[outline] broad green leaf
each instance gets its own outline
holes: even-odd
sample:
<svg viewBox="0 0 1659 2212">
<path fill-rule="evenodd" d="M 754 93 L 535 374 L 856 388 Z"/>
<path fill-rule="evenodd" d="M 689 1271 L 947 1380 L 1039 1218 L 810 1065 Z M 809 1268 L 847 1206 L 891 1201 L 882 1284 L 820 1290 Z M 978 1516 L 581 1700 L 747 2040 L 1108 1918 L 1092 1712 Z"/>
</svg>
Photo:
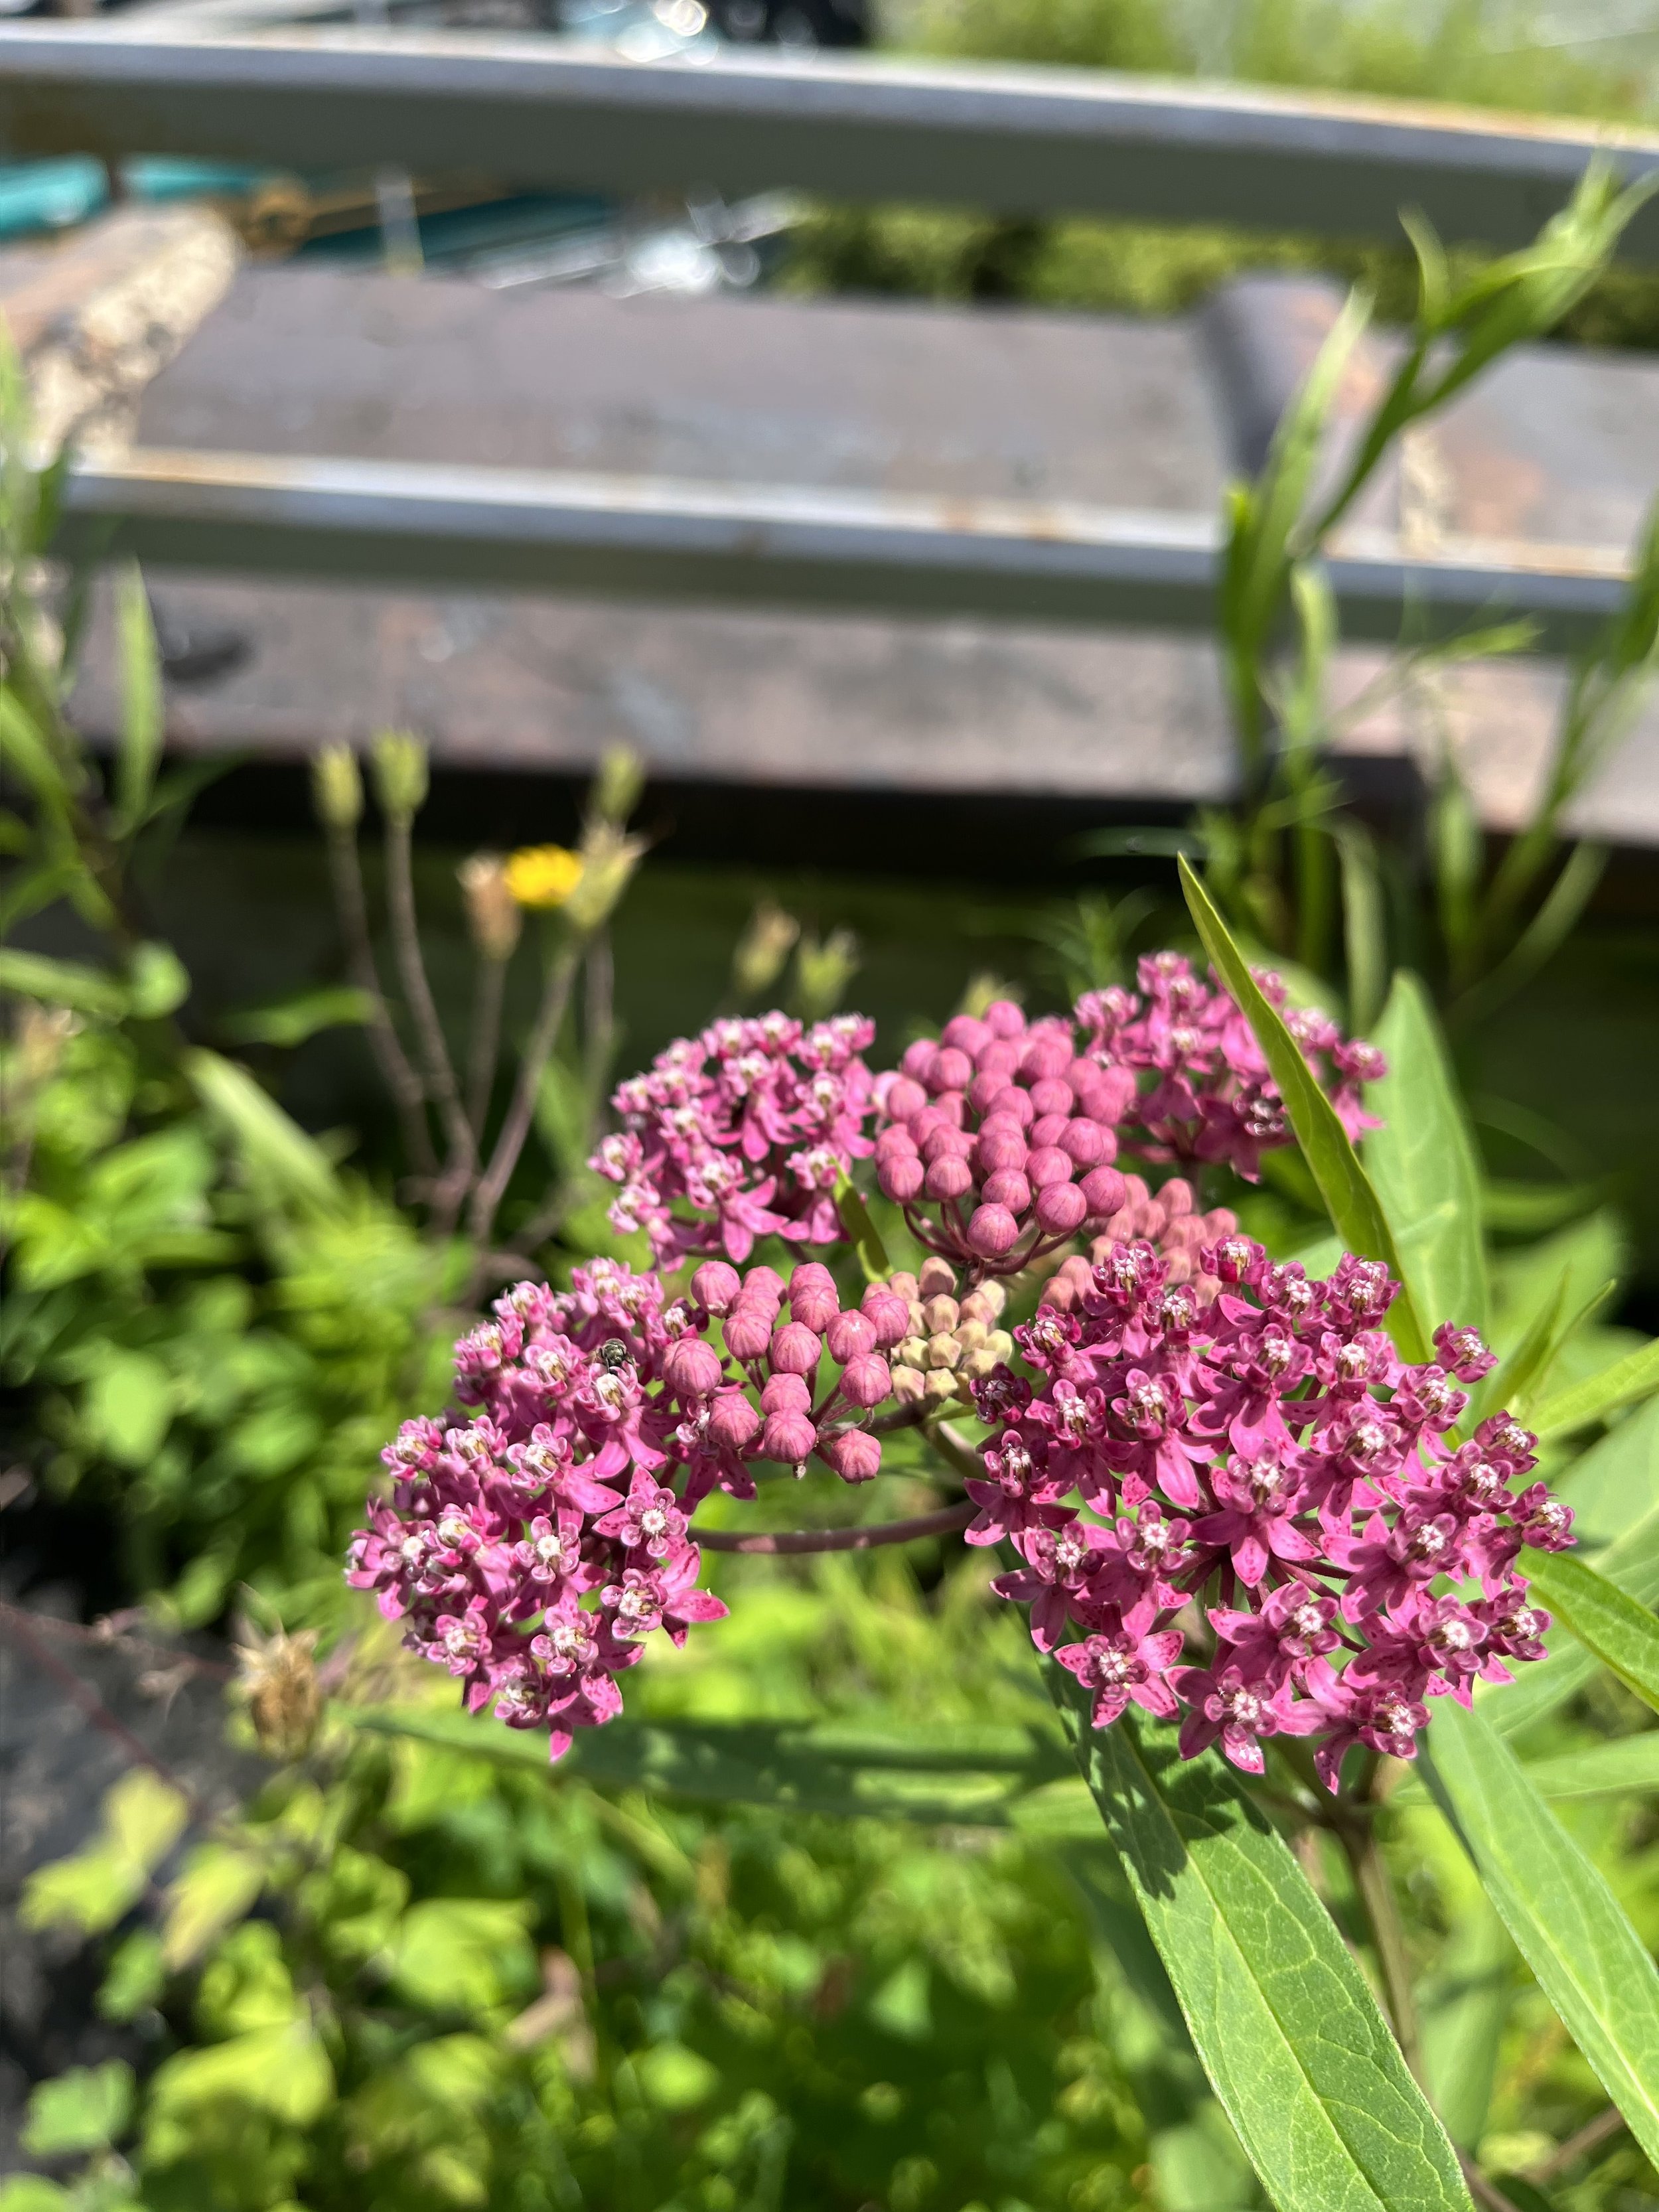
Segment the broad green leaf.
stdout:
<svg viewBox="0 0 1659 2212">
<path fill-rule="evenodd" d="M 1266 1059 L 1334 1227 L 1350 1252 L 1383 1261 L 1403 1286 L 1389 1316 L 1391 1329 L 1408 1361 L 1428 1359 L 1432 1354 L 1387 1216 L 1328 1097 L 1279 1012 L 1264 996 L 1200 880 L 1182 856 L 1178 864 L 1188 904 L 1209 958 L 1226 988 L 1246 1014 Z"/>
<path fill-rule="evenodd" d="M 1486 1380 L 1476 1401 L 1479 1410 L 1504 1407 L 1522 1419 L 1543 1389 L 1562 1352 L 1617 1287 L 1610 1279 L 1569 1313 L 1565 1311 L 1571 1277 L 1565 1270 L 1553 1297 L 1539 1310 L 1521 1342 Z"/>
<path fill-rule="evenodd" d="M 473 1899 L 442 1897 L 416 1904 L 405 1913 L 389 1951 L 393 1984 L 406 1999 L 434 2009 L 477 2010 L 501 2002 L 516 1988 L 534 1979 L 534 1955 L 525 1929 L 534 1909 L 526 1899 Z"/>
<path fill-rule="evenodd" d="M 1538 1408 L 1531 1425 L 1541 1440 L 1548 1441 L 1571 1435 L 1595 1422 L 1604 1419 L 1659 1391 L 1659 1339 L 1652 1340 L 1640 1349 L 1581 1382 L 1553 1395 Z"/>
<path fill-rule="evenodd" d="M 138 1766 L 125 1775 L 106 1794 L 98 1835 L 85 1850 L 41 1867 L 28 1879 L 18 1915 L 25 1925 L 36 1927 L 65 1923 L 99 1934 L 113 1926 L 144 1894 L 151 1873 L 179 1838 L 188 1820 L 188 1806 L 181 1795 L 148 1770 Z"/>
<path fill-rule="evenodd" d="M 1390 1226 L 1419 1316 L 1429 1328 L 1445 1321 L 1487 1331 L 1489 1322 L 1486 1270 L 1480 1231 L 1480 1177 L 1476 1152 L 1437 1022 L 1424 987 L 1415 975 L 1398 973 L 1376 1040 L 1389 1060 L 1389 1073 L 1368 1090 L 1367 1103 L 1384 1121 L 1364 1142 L 1364 1165 Z"/>
<path fill-rule="evenodd" d="M 252 1178 L 276 1199 L 337 1212 L 344 1199 L 334 1170 L 323 1152 L 245 1070 L 213 1052 L 197 1048 L 184 1055 L 184 1072 L 204 1106 L 226 1128 Z"/>
<path fill-rule="evenodd" d="M 1404 2062 L 1351 1954 L 1294 1856 L 1213 1753 L 1182 1760 L 1174 1728 L 1127 1718 L 1103 1731 L 1089 1727 L 1089 1695 L 1050 1662 L 1044 1669 L 1073 1732 L 1079 1759 L 1214 2090 L 1279 2212 L 1419 2212 L 1469 2205 L 1454 2150 Z"/>
<path fill-rule="evenodd" d="M 162 744 L 163 711 L 160 659 L 147 592 L 136 563 L 125 567 L 116 584 L 116 625 L 121 670 L 121 729 L 117 762 L 115 817 L 118 831 L 128 835 L 142 823 L 147 809 Z"/>
<path fill-rule="evenodd" d="M 247 2106 L 300 2128 L 311 2124 L 326 2110 L 334 2095 L 334 2075 L 326 2053 L 308 2021 L 298 2021 L 242 2035 L 203 2048 L 185 2049 L 164 2060 L 149 2081 L 149 2114 L 170 2117 L 220 2109 L 226 2102 Z"/>
<path fill-rule="evenodd" d="M 1426 1779 L 1472 1858 L 1490 1899 L 1566 2029 L 1650 2158 L 1659 2157 L 1659 1972 L 1602 1876 L 1564 1830 L 1511 1753 L 1479 1715 L 1447 1698 L 1440 1700 L 1430 1734 Z"/>
<path fill-rule="evenodd" d="M 162 1962 L 173 1972 L 198 1960 L 220 1935 L 250 1910 L 263 1887 L 264 1868 L 255 1853 L 225 1843 L 208 1842 L 191 1853 L 176 1881 L 167 1887 L 162 1936 Z"/>
<path fill-rule="evenodd" d="M 1587 1650 L 1648 1705 L 1659 1711 L 1659 1620 L 1645 1607 L 1580 1559 L 1568 1553 L 1546 1553 L 1528 1550 L 1522 1554 L 1522 1565 L 1540 1601 Z"/>
<path fill-rule="evenodd" d="M 111 2148 L 126 2128 L 132 2112 L 134 2080 L 131 2067 L 116 2058 L 93 2068 L 76 2068 L 38 2085 L 30 2096 L 21 2139 L 24 2148 L 35 2157 L 52 2158 Z"/>
<path fill-rule="evenodd" d="M 0 989 L 100 1018 L 120 1019 L 129 1010 L 129 991 L 115 978 L 84 965 L 7 947 L 0 948 Z"/>
<path fill-rule="evenodd" d="M 154 1455 L 171 1423 L 175 1402 L 174 1381 L 166 1368 L 149 1353 L 112 1348 L 99 1362 L 82 1401 L 82 1411 L 94 1440 L 118 1466 L 131 1468 L 143 1468 Z"/>
</svg>

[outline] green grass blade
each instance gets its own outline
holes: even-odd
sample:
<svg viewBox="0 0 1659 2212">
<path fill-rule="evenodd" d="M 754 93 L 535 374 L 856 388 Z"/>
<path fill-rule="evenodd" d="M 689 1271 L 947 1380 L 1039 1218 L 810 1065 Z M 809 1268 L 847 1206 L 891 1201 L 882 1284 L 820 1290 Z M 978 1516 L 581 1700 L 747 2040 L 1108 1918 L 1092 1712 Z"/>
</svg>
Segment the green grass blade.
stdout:
<svg viewBox="0 0 1659 2212">
<path fill-rule="evenodd" d="M 1467 2208 L 1469 2202 L 1450 2143 L 1411 2075 L 1351 1954 L 1293 1856 L 1213 1753 L 1181 1760 L 1174 1728 L 1127 1719 L 1103 1731 L 1088 1726 L 1089 1695 L 1050 1662 L 1044 1672 L 1073 1728 L 1079 1760 L 1177 1998 L 1210 2083 L 1279 2212 L 1430 2212 L 1430 2208 Z"/>
<path fill-rule="evenodd" d="M 163 741 L 164 714 L 160 659 L 147 592 L 137 564 L 128 564 L 118 579 L 116 592 L 117 629 L 121 667 L 122 702 L 120 738 L 116 768 L 116 822 L 120 833 L 129 834 L 143 823 L 149 804 Z"/>
<path fill-rule="evenodd" d="M 1480 1716 L 1448 1698 L 1441 1700 L 1430 1734 L 1428 1784 L 1464 1843 L 1490 1899 L 1567 2031 L 1650 2158 L 1659 2158 L 1659 1972 L 1603 1878 L 1560 1825 L 1511 1753 Z"/>
<path fill-rule="evenodd" d="M 1383 1126 L 1366 1139 L 1364 1163 L 1394 1236 L 1419 1314 L 1431 1323 L 1443 1319 L 1486 1330 L 1489 1320 L 1489 1286 L 1481 1235 L 1480 1176 L 1475 1149 L 1433 1008 L 1419 978 L 1403 971 L 1396 976 L 1376 1041 L 1389 1060 L 1389 1073 L 1368 1092 L 1368 1104 L 1383 1118 Z"/>
<path fill-rule="evenodd" d="M 1522 1554 L 1522 1566 L 1540 1601 L 1579 1643 L 1650 1706 L 1659 1711 L 1659 1621 L 1644 1605 L 1580 1559 L 1567 1553 L 1544 1553 L 1528 1550 Z"/>
<path fill-rule="evenodd" d="M 1655 1339 L 1636 1352 L 1577 1384 L 1552 1395 L 1538 1410 L 1531 1425 L 1542 1440 L 1548 1441 L 1565 1437 L 1659 1392 L 1659 1339 Z"/>
<path fill-rule="evenodd" d="M 1334 1230 L 1350 1252 L 1383 1261 L 1404 1286 L 1389 1315 L 1392 1331 L 1408 1360 L 1423 1362 L 1432 1355 L 1385 1212 L 1332 1105 L 1279 1014 L 1265 997 L 1200 881 L 1183 857 L 1177 862 L 1188 908 L 1212 964 L 1252 1024 Z"/>
</svg>

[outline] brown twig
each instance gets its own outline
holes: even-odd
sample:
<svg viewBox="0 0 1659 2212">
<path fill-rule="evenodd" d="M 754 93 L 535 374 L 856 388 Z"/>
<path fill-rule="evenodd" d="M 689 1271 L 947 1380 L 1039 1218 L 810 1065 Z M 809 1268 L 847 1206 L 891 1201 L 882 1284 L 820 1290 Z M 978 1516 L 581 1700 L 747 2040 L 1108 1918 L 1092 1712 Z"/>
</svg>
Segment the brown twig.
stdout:
<svg viewBox="0 0 1659 2212">
<path fill-rule="evenodd" d="M 1374 1821 L 1352 1816 L 1347 1808 L 1338 1804 L 1332 1826 L 1348 1861 L 1375 1949 L 1391 2023 L 1409 2069 L 1421 2081 L 1422 2063 L 1416 2002 L 1403 1924 Z M 1374 1771 L 1367 1785 L 1367 1796 L 1376 1778 Z"/>
<path fill-rule="evenodd" d="M 542 1076 L 555 1045 L 568 1002 L 582 949 L 580 940 L 571 936 L 560 945 L 550 963 L 536 1022 L 522 1055 L 514 1095 L 488 1166 L 475 1187 L 469 1218 L 469 1235 L 476 1248 L 487 1245 L 499 1206 L 529 1133 Z"/>
<path fill-rule="evenodd" d="M 468 1059 L 466 1113 L 477 1145 L 481 1148 L 498 1055 L 507 958 L 480 953 Z"/>
<path fill-rule="evenodd" d="M 231 1664 L 204 1659 L 172 1646 L 134 1636 L 118 1624 L 118 1617 L 109 1617 L 89 1625 L 66 1620 L 0 1601 L 0 1622 L 15 1622 L 26 1636 L 42 1630 L 96 1649 L 109 1650 L 172 1667 L 185 1667 L 194 1674 L 210 1679 L 229 1680 L 236 1671 Z"/>
<path fill-rule="evenodd" d="M 1514 2200 L 1485 2174 L 1472 2158 L 1460 2148 L 1455 2153 L 1466 2183 L 1473 2197 L 1489 2212 L 1520 2212 Z"/>
<path fill-rule="evenodd" d="M 367 998 L 370 1011 L 368 1026 L 370 1046 L 397 1110 L 410 1166 L 418 1173 L 430 1176 L 436 1172 L 436 1162 L 426 1121 L 423 1087 L 398 1038 L 374 961 L 356 830 L 348 826 L 329 826 L 326 845 L 333 893 L 351 980 Z"/>
<path fill-rule="evenodd" d="M 1624 2130 L 1627 2124 L 1616 2106 L 1609 2106 L 1571 2136 L 1546 2157 L 1528 2170 L 1527 2178 L 1542 2187 L 1569 2169 L 1577 2160 L 1590 2154 Z"/>
<path fill-rule="evenodd" d="M 713 1551 L 748 1554 L 776 1555 L 855 1551 L 918 1540 L 963 1528 L 979 1510 L 972 1503 L 964 1503 L 898 1521 L 861 1527 L 749 1534 L 729 1530 L 695 1529 L 696 1543 Z"/>
</svg>

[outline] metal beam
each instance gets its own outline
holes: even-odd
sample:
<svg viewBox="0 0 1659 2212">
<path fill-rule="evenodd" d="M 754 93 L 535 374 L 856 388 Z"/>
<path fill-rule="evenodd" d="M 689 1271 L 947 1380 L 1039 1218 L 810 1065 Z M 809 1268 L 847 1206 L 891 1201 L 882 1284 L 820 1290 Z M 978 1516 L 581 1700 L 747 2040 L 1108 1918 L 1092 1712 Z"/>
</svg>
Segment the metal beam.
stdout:
<svg viewBox="0 0 1659 2212">
<path fill-rule="evenodd" d="M 151 566 L 296 576 L 339 575 L 368 582 L 921 617 L 974 617 L 1009 622 L 1212 631 L 1219 549 L 1217 525 L 1206 517 L 985 500 L 852 494 L 438 465 L 142 450 L 82 465 L 68 481 L 61 548 L 94 556 L 124 550 Z M 1535 617 L 1542 650 L 1571 648 L 1617 606 L 1626 577 L 1615 556 L 1574 549 L 1452 544 L 1441 557 L 1403 561 L 1387 536 L 1352 532 L 1328 568 L 1348 637 L 1379 641 L 1444 632 L 1498 614 Z"/>
<path fill-rule="evenodd" d="M 733 52 L 647 64 L 552 40 L 390 29 L 192 30 L 127 17 L 67 28 L 39 21 L 0 28 L 0 155 L 172 153 L 312 170 L 397 164 L 423 171 L 474 170 L 517 185 L 628 191 L 708 185 L 731 195 L 787 185 L 839 198 L 961 203 L 1015 214 L 1071 210 L 1177 222 L 1218 221 L 1336 235 L 1397 235 L 1401 205 L 1422 209 L 1446 237 L 1510 247 L 1529 240 L 1598 149 L 1633 175 L 1659 167 L 1659 133 L 1424 105 L 1064 70 Z M 1659 202 L 1626 233 L 1627 257 L 1659 262 Z"/>
</svg>

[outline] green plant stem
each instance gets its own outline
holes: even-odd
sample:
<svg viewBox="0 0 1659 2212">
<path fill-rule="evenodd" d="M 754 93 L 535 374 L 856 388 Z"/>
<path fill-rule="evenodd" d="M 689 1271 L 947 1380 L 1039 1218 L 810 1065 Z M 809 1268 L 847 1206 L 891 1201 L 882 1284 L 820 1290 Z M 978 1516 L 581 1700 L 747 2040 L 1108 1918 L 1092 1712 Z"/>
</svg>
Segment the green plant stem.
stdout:
<svg viewBox="0 0 1659 2212">
<path fill-rule="evenodd" d="M 370 1045 L 398 1113 L 406 1155 L 416 1173 L 429 1176 L 436 1173 L 436 1159 L 426 1120 L 422 1085 L 402 1047 L 380 982 L 374 955 L 360 857 L 355 830 L 348 827 L 329 828 L 325 842 L 334 898 L 352 983 L 365 994 L 370 1010 L 368 1030 Z"/>
<path fill-rule="evenodd" d="M 696 1542 L 708 1550 L 745 1554 L 786 1555 L 862 1550 L 948 1534 L 966 1527 L 980 1510 L 972 1502 L 966 1502 L 894 1522 L 842 1528 L 751 1534 L 731 1530 L 696 1529 Z"/>
<path fill-rule="evenodd" d="M 497 1211 L 530 1132 L 541 1080 L 563 1021 L 583 950 L 582 940 L 568 936 L 556 949 L 549 967 L 542 1000 L 532 1030 L 525 1048 L 511 1103 L 488 1165 L 474 1188 L 468 1224 L 470 1237 L 480 1250 L 488 1245 Z"/>
<path fill-rule="evenodd" d="M 463 1103 L 430 987 L 421 948 L 412 870 L 411 816 L 401 811 L 387 812 L 385 827 L 387 907 L 395 957 L 404 998 L 421 1049 L 426 1092 L 436 1106 L 448 1148 L 434 1198 L 434 1225 L 442 1235 L 451 1229 L 477 1160 L 477 1146 Z"/>
<path fill-rule="evenodd" d="M 1423 2077 L 1418 2016 L 1408 1955 L 1397 1902 L 1373 1820 L 1339 1815 L 1334 1827 L 1350 1866 L 1375 1949 L 1391 2023 L 1409 2069 L 1420 2082 Z"/>
</svg>

